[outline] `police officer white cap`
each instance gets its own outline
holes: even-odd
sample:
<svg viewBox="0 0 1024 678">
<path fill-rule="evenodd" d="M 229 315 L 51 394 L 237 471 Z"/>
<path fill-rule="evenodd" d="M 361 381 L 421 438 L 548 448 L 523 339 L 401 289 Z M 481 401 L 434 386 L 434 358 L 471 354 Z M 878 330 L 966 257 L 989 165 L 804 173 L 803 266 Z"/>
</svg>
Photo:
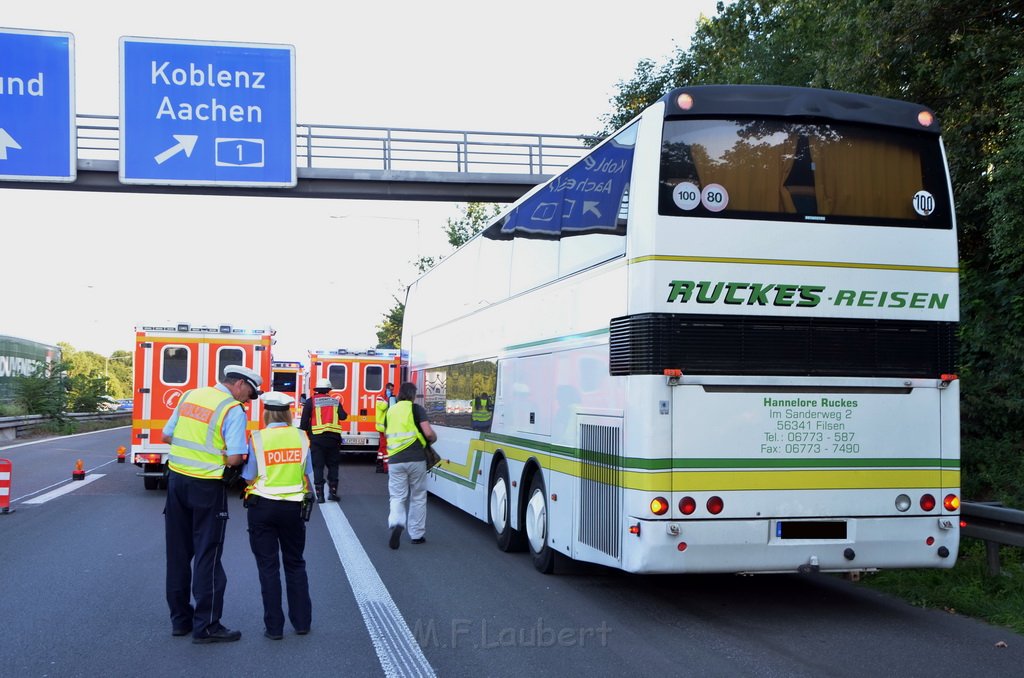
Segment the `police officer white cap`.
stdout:
<svg viewBox="0 0 1024 678">
<path fill-rule="evenodd" d="M 274 391 L 262 394 L 261 398 L 267 410 L 278 411 L 287 411 L 295 400 L 286 394 Z"/>
<path fill-rule="evenodd" d="M 329 390 L 333 388 L 332 384 L 329 378 L 320 378 L 317 382 L 315 389 L 327 389 Z"/>
<path fill-rule="evenodd" d="M 224 369 L 225 376 L 231 376 L 243 379 L 252 387 L 254 393 L 254 397 L 259 397 L 261 392 L 259 387 L 262 385 L 263 379 L 258 373 L 251 369 L 240 365 L 231 365 Z"/>
</svg>

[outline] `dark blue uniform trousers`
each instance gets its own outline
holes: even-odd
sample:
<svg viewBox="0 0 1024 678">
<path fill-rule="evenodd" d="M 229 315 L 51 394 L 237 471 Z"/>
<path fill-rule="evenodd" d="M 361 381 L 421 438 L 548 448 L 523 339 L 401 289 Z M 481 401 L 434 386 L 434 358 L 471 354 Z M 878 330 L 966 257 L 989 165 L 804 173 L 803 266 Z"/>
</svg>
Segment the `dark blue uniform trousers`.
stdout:
<svg viewBox="0 0 1024 678">
<path fill-rule="evenodd" d="M 173 627 L 178 630 L 192 627 L 194 637 L 203 637 L 208 626 L 216 627 L 222 615 L 224 594 L 227 579 L 221 561 L 228 513 L 226 488 L 220 479 L 200 479 L 178 473 L 172 470 L 169 474 L 165 512 L 167 573 L 166 582 L 166 595 Z M 190 601 L 192 596 L 195 600 L 194 609 Z"/>
<path fill-rule="evenodd" d="M 288 617 L 294 629 L 301 632 L 308 631 L 311 625 L 311 600 L 309 595 L 307 573 L 303 555 L 306 535 L 306 523 L 301 519 L 301 502 L 268 499 L 253 495 L 247 499 L 250 545 L 258 567 L 264 610 L 264 621 L 266 630 L 273 635 L 283 635 L 284 619 L 280 570 L 283 563 L 288 603 Z"/>
</svg>

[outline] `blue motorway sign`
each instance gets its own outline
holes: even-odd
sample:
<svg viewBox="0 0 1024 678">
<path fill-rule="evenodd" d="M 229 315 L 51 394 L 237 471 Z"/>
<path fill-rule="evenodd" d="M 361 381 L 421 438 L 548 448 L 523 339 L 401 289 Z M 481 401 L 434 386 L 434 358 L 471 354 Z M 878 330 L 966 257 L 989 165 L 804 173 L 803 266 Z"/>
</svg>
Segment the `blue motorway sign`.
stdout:
<svg viewBox="0 0 1024 678">
<path fill-rule="evenodd" d="M 71 182 L 76 179 L 77 154 L 76 141 L 74 80 L 74 37 L 68 33 L 6 29 L 0 29 L 0 180 Z"/>
<path fill-rule="evenodd" d="M 555 240 L 567 237 L 591 234 L 623 234 L 625 229 L 624 213 L 620 213 L 627 205 L 635 141 L 635 127 L 626 130 L 593 151 L 573 166 L 524 199 L 501 220 L 485 230 L 485 237 L 501 240 L 520 238 Z"/>
<path fill-rule="evenodd" d="M 288 187 L 296 185 L 294 79 L 294 50 L 293 46 L 121 37 L 120 44 L 121 96 L 120 131 L 121 139 L 119 179 L 122 183 L 135 184 Z"/>
</svg>

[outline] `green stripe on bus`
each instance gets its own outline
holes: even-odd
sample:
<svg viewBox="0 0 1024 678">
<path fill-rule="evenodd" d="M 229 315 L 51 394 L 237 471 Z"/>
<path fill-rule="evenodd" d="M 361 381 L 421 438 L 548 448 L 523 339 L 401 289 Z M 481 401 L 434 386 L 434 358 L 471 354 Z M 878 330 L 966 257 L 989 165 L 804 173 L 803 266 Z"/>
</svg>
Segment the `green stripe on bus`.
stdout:
<svg viewBox="0 0 1024 678">
<path fill-rule="evenodd" d="M 498 443 L 508 443 L 520 448 L 525 452 L 534 451 L 549 455 L 555 455 L 589 463 L 593 463 L 622 468 L 652 471 L 666 471 L 672 469 L 694 469 L 781 468 L 833 468 L 844 467 L 929 468 L 960 469 L 960 460 L 910 457 L 870 458 L 719 458 L 710 457 L 674 459 L 670 457 L 647 458 L 633 457 L 617 457 L 609 454 L 540 442 L 503 434 L 487 433 L 481 435 L 481 439 Z"/>
<path fill-rule="evenodd" d="M 504 348 L 508 351 L 539 346 L 553 343 L 557 343 L 606 334 L 609 333 L 609 328 L 605 327 L 590 331 L 529 342 L 508 346 Z"/>
<path fill-rule="evenodd" d="M 921 266 L 917 265 L 885 264 L 796 260 L 711 257 L 668 255 L 649 255 L 632 258 L 629 262 L 630 265 L 649 261 L 672 261 L 698 263 L 716 263 L 766 265 L 804 266 L 810 267 L 843 268 L 924 272 L 959 273 L 959 267 Z"/>
</svg>

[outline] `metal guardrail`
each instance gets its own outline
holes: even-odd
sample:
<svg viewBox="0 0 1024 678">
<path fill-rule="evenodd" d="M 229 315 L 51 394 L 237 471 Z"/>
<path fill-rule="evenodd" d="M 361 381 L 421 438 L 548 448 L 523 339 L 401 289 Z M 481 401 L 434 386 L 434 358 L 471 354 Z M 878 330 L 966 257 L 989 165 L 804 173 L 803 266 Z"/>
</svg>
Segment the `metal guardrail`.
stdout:
<svg viewBox="0 0 1024 678">
<path fill-rule="evenodd" d="M 982 540 L 986 543 L 986 554 L 989 574 L 994 576 L 1000 573 L 999 546 L 1004 545 L 1024 547 L 1024 511 L 1005 507 L 997 503 L 963 502 L 960 509 L 962 522 L 961 535 Z"/>
<path fill-rule="evenodd" d="M 0 417 L 0 446 L 5 442 L 12 442 L 40 427 L 52 422 L 53 419 L 39 415 L 26 415 L 18 417 Z M 68 413 L 64 415 L 70 420 L 83 422 L 94 421 L 117 420 L 123 417 L 129 424 L 133 413 L 129 411 L 116 411 L 112 412 L 82 413 Z"/>
<path fill-rule="evenodd" d="M 502 173 L 549 175 L 567 166 L 584 154 L 594 137 L 552 134 L 441 130 L 314 124 L 298 124 L 296 132 L 297 168 L 402 171 L 438 171 L 458 173 Z M 119 117 L 110 115 L 77 114 L 78 160 L 119 160 Z"/>
</svg>

